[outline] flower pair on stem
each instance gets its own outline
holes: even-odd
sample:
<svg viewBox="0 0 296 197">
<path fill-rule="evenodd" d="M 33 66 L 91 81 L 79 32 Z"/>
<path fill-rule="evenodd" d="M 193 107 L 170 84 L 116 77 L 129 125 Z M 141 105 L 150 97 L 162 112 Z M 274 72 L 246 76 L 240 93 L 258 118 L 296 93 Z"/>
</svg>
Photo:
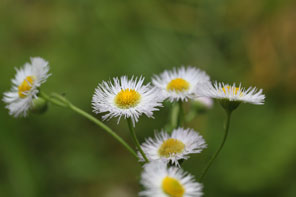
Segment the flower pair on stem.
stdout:
<svg viewBox="0 0 296 197">
<path fill-rule="evenodd" d="M 31 58 L 31 64 L 27 62 L 22 69 L 17 70 L 16 77 L 12 80 L 13 86 L 10 92 L 5 92 L 3 100 L 6 104 L 10 114 L 16 117 L 21 116 L 26 116 L 29 111 L 36 112 L 45 112 L 48 102 L 58 106 L 69 109 L 93 122 L 112 136 L 128 150 L 133 155 L 141 162 L 145 163 L 141 181 L 145 190 L 139 193 L 140 196 L 156 197 L 166 196 L 171 197 L 194 196 L 202 196 L 202 185 L 194 180 L 193 176 L 185 172 L 181 169 L 181 165 L 184 160 L 188 159 L 190 154 L 199 153 L 207 146 L 205 141 L 201 135 L 192 129 L 188 129 L 182 128 L 185 119 L 183 108 L 183 102 L 197 100 L 201 101 L 205 99 L 216 98 L 225 110 L 227 115 L 224 137 L 221 144 L 199 177 L 199 182 L 204 177 L 210 166 L 216 158 L 222 149 L 226 140 L 228 134 L 231 112 L 236 109 L 241 102 L 256 104 L 263 104 L 265 98 L 261 90 L 257 91 L 256 88 L 250 88 L 246 90 L 243 88 L 221 83 L 212 84 L 209 77 L 204 71 L 191 67 L 186 68 L 182 66 L 179 70 L 165 71 L 159 75 L 155 75 L 152 80 L 152 84 L 149 83 L 144 86 L 144 77 L 127 79 L 126 75 L 120 78 L 115 78 L 111 81 L 100 83 L 96 89 L 92 101 L 93 111 L 96 113 L 104 113 L 103 120 L 110 119 L 117 116 L 119 122 L 122 117 L 126 119 L 128 124 L 132 139 L 136 147 L 137 152 L 124 140 L 115 132 L 102 122 L 90 114 L 84 111 L 73 104 L 63 96 L 55 93 L 48 95 L 40 89 L 41 84 L 45 82 L 50 75 L 48 63 L 41 58 Z M 164 100 L 167 100 L 172 103 L 171 120 L 169 124 L 169 131 L 163 130 L 155 134 L 155 138 L 148 138 L 141 146 L 136 135 L 135 128 L 140 116 L 144 114 L 148 117 L 153 117 L 153 113 L 161 107 Z M 191 120 L 195 113 L 189 113 Z M 211 103 L 207 101 L 207 106 Z"/>
</svg>

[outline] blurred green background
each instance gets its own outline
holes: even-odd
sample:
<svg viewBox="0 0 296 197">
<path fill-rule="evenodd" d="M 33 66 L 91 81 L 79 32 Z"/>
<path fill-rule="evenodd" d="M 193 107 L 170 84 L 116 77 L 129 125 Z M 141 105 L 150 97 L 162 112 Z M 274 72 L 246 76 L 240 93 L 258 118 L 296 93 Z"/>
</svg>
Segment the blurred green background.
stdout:
<svg viewBox="0 0 296 197">
<path fill-rule="evenodd" d="M 15 73 L 14 67 L 19 67 L 29 61 L 29 57 L 41 56 L 50 62 L 52 76 L 42 88 L 49 93 L 53 91 L 65 94 L 72 102 L 91 113 L 91 99 L 95 88 L 100 81 L 123 75 L 144 75 L 148 83 L 152 75 L 174 67 L 190 65 L 206 70 L 213 80 L 241 83 L 245 86 L 254 85 L 263 89 L 266 96 L 266 104 L 262 106 L 242 105 L 234 112 L 228 140 L 221 154 L 210 170 L 204 181 L 205 196 L 259 196 L 271 196 L 292 197 L 296 196 L 296 87 L 296 2 L 291 0 L 148 0 L 103 1 L 99 0 L 0 0 L 0 94 L 10 89 L 10 81 Z M 0 197 L 129 197 L 135 196 L 141 188 L 138 183 L 141 168 L 125 149 L 102 130 L 87 120 L 66 109 L 51 106 L 46 114 L 16 119 L 9 115 L 2 101 L 0 107 Z M 224 112 L 219 105 L 215 104 L 214 108 L 206 114 L 199 116 L 187 125 L 196 129 L 206 138 L 209 148 L 201 154 L 192 156 L 184 165 L 184 169 L 197 176 L 221 141 Z M 153 135 L 154 129 L 161 129 L 168 118 L 168 108 L 164 107 L 160 112 L 155 113 L 155 119 L 141 118 L 136 128 L 140 140 Z M 118 126 L 115 119 L 106 123 L 131 143 L 126 122 L 122 121 Z"/>
</svg>

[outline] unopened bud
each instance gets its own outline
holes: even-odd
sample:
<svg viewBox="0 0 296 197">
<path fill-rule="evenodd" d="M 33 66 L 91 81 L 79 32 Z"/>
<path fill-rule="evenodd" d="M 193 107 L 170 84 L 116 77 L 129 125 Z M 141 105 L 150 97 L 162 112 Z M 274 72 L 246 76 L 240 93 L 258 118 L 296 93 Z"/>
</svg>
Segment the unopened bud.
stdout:
<svg viewBox="0 0 296 197">
<path fill-rule="evenodd" d="M 33 99 L 33 103 L 32 105 L 31 112 L 39 114 L 41 114 L 47 111 L 48 105 L 47 106 L 47 101 L 44 99 L 40 97 Z"/>
</svg>

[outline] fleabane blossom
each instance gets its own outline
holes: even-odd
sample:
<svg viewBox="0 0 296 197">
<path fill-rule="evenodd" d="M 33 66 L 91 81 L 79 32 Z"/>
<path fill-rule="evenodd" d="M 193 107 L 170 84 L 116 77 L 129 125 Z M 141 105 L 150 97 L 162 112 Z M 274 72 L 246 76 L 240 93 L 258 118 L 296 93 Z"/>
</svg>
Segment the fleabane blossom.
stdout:
<svg viewBox="0 0 296 197">
<path fill-rule="evenodd" d="M 173 164 L 179 166 L 178 160 L 183 159 L 188 159 L 190 154 L 196 153 L 200 153 L 203 149 L 207 147 L 206 143 L 202 136 L 192 129 L 176 128 L 178 129 L 173 130 L 171 134 L 164 131 L 155 134 L 155 138 L 149 138 L 145 140 L 141 147 L 147 157 L 149 161 L 157 160 L 161 160 L 167 163 L 171 162 Z M 144 160 L 140 153 L 138 153 L 140 161 L 145 161 Z"/>
<path fill-rule="evenodd" d="M 161 91 L 165 98 L 167 98 L 170 102 L 179 101 L 187 101 L 188 99 L 192 99 L 196 97 L 195 93 L 196 87 L 200 84 L 206 83 L 210 83 L 210 77 L 203 71 L 199 69 L 192 67 L 182 67 L 178 69 L 169 70 L 171 71 L 166 70 L 162 73 L 160 75 L 156 75 L 152 78 L 152 82 L 154 86 L 161 90 Z"/>
<path fill-rule="evenodd" d="M 204 96 L 222 100 L 233 102 L 251 103 L 252 104 L 260 105 L 264 104 L 265 96 L 262 89 L 259 90 L 255 87 L 244 88 L 240 85 L 236 87 L 236 84 L 231 85 L 222 83 L 218 83 L 216 82 L 213 84 L 204 84 L 196 88 L 196 91 L 199 96 Z"/>
<path fill-rule="evenodd" d="M 13 117 L 25 116 L 28 114 L 28 110 L 32 109 L 33 103 L 33 99 L 37 98 L 37 95 L 39 91 L 39 87 L 45 82 L 50 75 L 49 72 L 49 66 L 47 61 L 42 58 L 38 57 L 33 57 L 35 58 L 30 58 L 31 63 L 27 63 L 21 68 L 16 70 L 16 74 L 12 82 L 12 87 L 10 91 L 4 93 L 3 101 L 7 104 L 6 108 L 9 110 L 9 114 L 15 116 Z"/>
<path fill-rule="evenodd" d="M 131 118 L 134 127 L 140 116 L 140 115 L 144 114 L 148 117 L 153 117 L 153 112 L 160 110 L 157 108 L 162 106 L 163 97 L 155 87 L 153 87 L 149 84 L 143 86 L 144 79 L 143 77 L 130 79 L 126 76 L 122 76 L 121 78 L 113 78 L 113 84 L 110 80 L 109 82 L 104 81 L 98 85 L 93 96 L 92 101 L 93 111 L 96 113 L 107 113 L 103 117 L 103 119 L 110 119 L 113 117 L 118 117 L 118 124 L 122 116 L 123 118 Z"/>
<path fill-rule="evenodd" d="M 194 177 L 186 172 L 184 172 L 181 168 L 173 167 L 167 167 L 167 164 L 160 161 L 154 161 L 144 165 L 144 170 L 141 176 L 141 183 L 145 189 L 139 193 L 139 196 L 148 197 L 198 197 L 202 196 L 202 185 L 195 181 Z"/>
</svg>

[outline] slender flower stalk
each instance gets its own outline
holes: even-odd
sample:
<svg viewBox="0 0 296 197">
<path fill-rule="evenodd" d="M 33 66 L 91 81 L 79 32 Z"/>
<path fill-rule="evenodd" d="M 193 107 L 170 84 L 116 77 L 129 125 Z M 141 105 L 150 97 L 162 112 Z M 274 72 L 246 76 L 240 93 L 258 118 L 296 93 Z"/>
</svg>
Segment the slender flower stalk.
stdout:
<svg viewBox="0 0 296 197">
<path fill-rule="evenodd" d="M 176 128 L 180 127 L 180 125 L 181 127 L 184 119 L 183 115 L 184 117 L 183 104 L 183 103 L 180 99 L 178 102 L 179 109 L 178 113 L 177 126 Z"/>
<path fill-rule="evenodd" d="M 133 140 L 137 148 L 140 152 L 142 156 L 143 157 L 145 162 L 148 163 L 149 161 L 141 147 L 137 138 L 134 127 L 133 128 L 133 124 L 131 118 L 127 118 L 127 121 L 130 132 Z"/>
<path fill-rule="evenodd" d="M 225 131 L 223 140 L 219 148 L 207 165 L 201 175 L 199 180 L 202 180 L 211 165 L 216 158 L 218 156 L 224 145 L 228 134 L 230 119 L 232 111 L 236 109 L 241 103 L 249 103 L 257 105 L 261 105 L 264 104 L 265 96 L 262 89 L 258 90 L 256 87 L 250 87 L 246 89 L 240 86 L 239 84 L 238 88 L 235 84 L 231 85 L 222 83 L 214 83 L 216 84 L 205 83 L 201 85 L 196 88 L 196 94 L 202 97 L 208 97 L 217 99 L 226 112 L 227 116 L 225 127 Z"/>
<path fill-rule="evenodd" d="M 44 92 L 40 91 L 39 95 L 43 98 L 49 102 L 51 102 L 51 103 L 61 107 L 66 107 L 68 106 L 64 103 L 54 98 L 52 98 L 46 94 Z"/>
<path fill-rule="evenodd" d="M 170 125 L 166 127 L 168 128 L 167 130 L 170 134 L 174 128 L 177 128 L 178 117 L 179 111 L 179 105 L 177 103 L 173 103 L 170 110 L 170 117 L 168 125 Z"/>
<path fill-rule="evenodd" d="M 108 133 L 113 137 L 128 150 L 131 154 L 137 158 L 139 158 L 138 157 L 135 151 L 119 136 L 110 128 L 99 120 L 88 113 L 79 108 L 72 104 L 72 103 L 62 96 L 57 94 L 54 94 L 53 97 L 48 96 L 48 95 L 43 92 L 40 92 L 40 96 L 42 97 L 49 102 L 58 106 L 68 108 L 82 116 L 86 118 L 100 127 Z"/>
<path fill-rule="evenodd" d="M 179 102 L 174 102 L 171 109 L 170 116 L 170 128 L 169 126 L 170 130 L 167 132 L 171 133 L 173 129 L 175 129 L 181 127 L 184 120 L 184 113 L 182 103 L 182 101 L 177 101 Z"/>
<path fill-rule="evenodd" d="M 231 116 L 232 110 L 225 110 L 226 112 L 226 121 L 225 125 L 224 136 L 221 144 L 216 152 L 208 163 L 206 167 L 204 169 L 199 179 L 200 182 L 203 179 L 207 172 L 210 167 L 221 151 L 226 141 L 228 134 L 230 123 Z"/>
</svg>

